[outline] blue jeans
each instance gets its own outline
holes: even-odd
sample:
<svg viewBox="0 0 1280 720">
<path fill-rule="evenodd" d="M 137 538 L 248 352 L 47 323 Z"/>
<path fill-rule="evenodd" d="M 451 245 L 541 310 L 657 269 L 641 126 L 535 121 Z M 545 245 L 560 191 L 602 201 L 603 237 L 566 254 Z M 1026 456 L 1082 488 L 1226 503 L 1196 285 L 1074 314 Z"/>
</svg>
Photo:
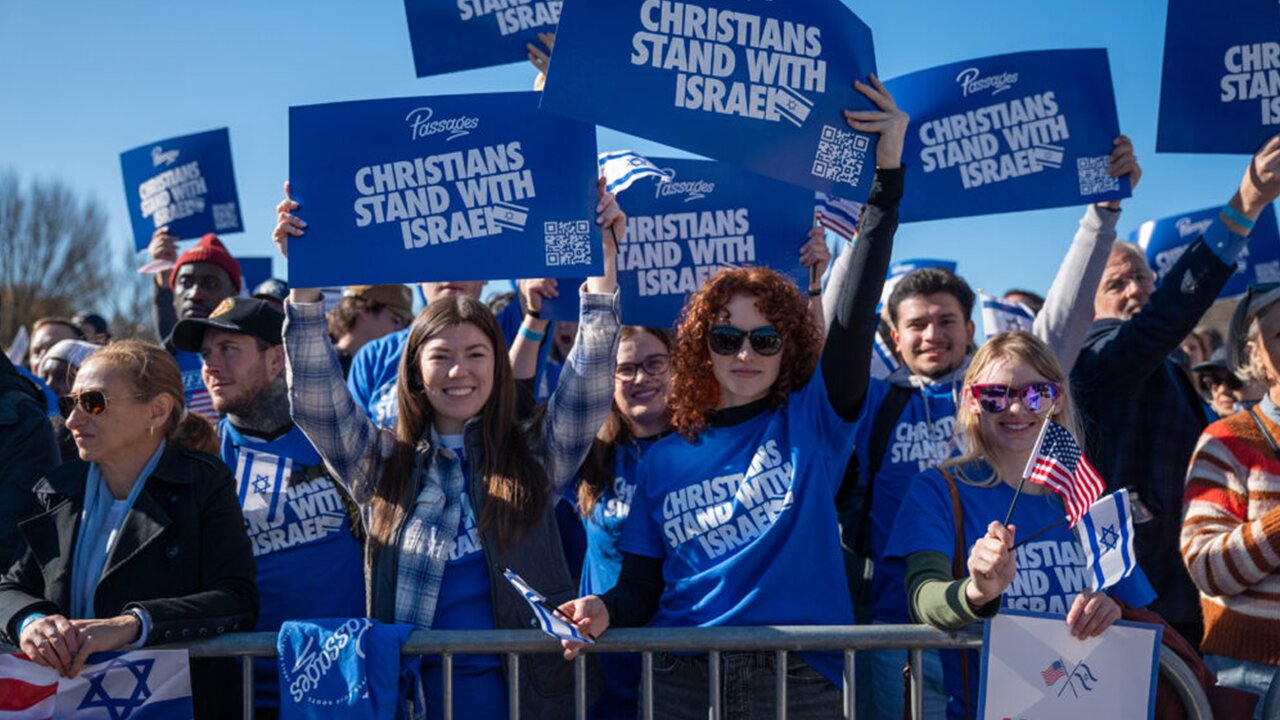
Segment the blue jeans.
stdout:
<svg viewBox="0 0 1280 720">
<path fill-rule="evenodd" d="M 903 672 L 908 656 L 907 650 L 869 650 L 857 653 L 857 719 L 862 720 L 901 720 L 904 716 L 904 684 Z M 927 720 L 944 720 L 946 716 L 947 695 L 943 688 L 942 666 L 938 650 L 924 650 L 923 655 L 923 682 L 924 716 Z"/>
<path fill-rule="evenodd" d="M 1252 717 L 1257 720 L 1262 717 L 1263 702 L 1278 668 L 1274 666 L 1213 654 L 1204 654 L 1203 662 L 1217 675 L 1218 685 L 1247 691 L 1259 695 L 1259 700 Z"/>
<path fill-rule="evenodd" d="M 774 652 L 735 652 L 721 654 L 721 677 L 720 698 L 723 720 L 744 720 L 776 717 L 776 665 Z M 708 659 L 706 655 L 677 655 L 658 653 L 653 658 L 654 717 L 676 720 L 707 720 L 710 711 Z M 790 717 L 842 719 L 842 692 L 795 654 L 787 654 L 787 707 Z"/>
</svg>

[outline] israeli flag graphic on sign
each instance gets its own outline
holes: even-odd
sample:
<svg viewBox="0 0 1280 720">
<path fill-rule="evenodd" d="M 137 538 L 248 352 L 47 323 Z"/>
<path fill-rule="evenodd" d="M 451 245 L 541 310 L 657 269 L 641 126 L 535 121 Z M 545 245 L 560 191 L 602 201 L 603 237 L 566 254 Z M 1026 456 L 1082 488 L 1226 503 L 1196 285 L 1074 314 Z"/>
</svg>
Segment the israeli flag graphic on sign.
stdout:
<svg viewBox="0 0 1280 720">
<path fill-rule="evenodd" d="M 1092 580 L 1092 586 L 1095 591 L 1100 591 L 1112 586 L 1130 574 L 1137 565 L 1133 550 L 1133 540 L 1134 532 L 1128 491 L 1123 489 L 1102 497 L 1092 504 L 1077 526 L 1086 558 L 1087 571 Z"/>
<path fill-rule="evenodd" d="M 286 478 L 292 474 L 292 459 L 282 458 L 266 453 L 240 448 L 236 472 L 239 499 L 243 512 L 247 517 L 252 514 L 264 514 L 268 522 L 275 521 Z"/>
</svg>

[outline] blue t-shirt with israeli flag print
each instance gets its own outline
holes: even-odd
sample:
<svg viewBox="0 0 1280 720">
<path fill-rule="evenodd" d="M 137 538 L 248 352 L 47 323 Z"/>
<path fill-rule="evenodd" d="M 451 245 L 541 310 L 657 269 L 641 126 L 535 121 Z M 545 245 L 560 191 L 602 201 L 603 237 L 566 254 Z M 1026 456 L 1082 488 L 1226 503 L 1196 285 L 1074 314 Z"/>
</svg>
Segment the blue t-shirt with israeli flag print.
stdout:
<svg viewBox="0 0 1280 720">
<path fill-rule="evenodd" d="M 336 482 L 325 473 L 307 481 L 307 470 L 324 466 L 315 449 L 296 425 L 278 438 L 267 440 L 240 432 L 225 418 L 219 423 L 220 457 L 234 472 L 239 498 L 255 560 L 260 612 L 255 630 L 276 632 L 285 620 L 362 616 L 366 615 L 362 547 L 352 534 L 350 518 Z M 272 658 L 255 660 L 255 702 L 262 707 L 279 706 L 278 666 Z"/>
<path fill-rule="evenodd" d="M 1024 491 L 1016 505 L 1011 522 L 1016 528 L 1015 539 L 1028 538 L 1047 528 L 1053 528 L 1016 550 L 1017 575 L 1002 597 L 1001 607 L 1066 616 L 1080 590 L 1090 587 L 1091 576 L 1086 566 L 1086 557 L 1074 531 L 1062 523 L 1066 510 L 1056 494 L 1031 495 Z M 919 474 L 911 483 L 888 542 L 884 564 L 905 567 L 905 558 L 916 551 L 934 551 L 954 560 L 955 538 L 954 512 L 947 482 L 940 471 L 933 469 Z M 992 470 L 984 463 L 978 462 L 948 469 L 957 484 L 961 502 L 964 548 L 971 548 L 986 532 L 990 521 L 1002 522 L 1014 497 L 1015 489 L 1002 481 L 986 488 L 973 485 L 990 480 Z M 948 705 L 948 718 L 964 718 L 962 677 L 960 651 L 942 651 L 945 690 L 951 699 Z M 1156 596 L 1140 567 L 1107 592 L 1112 596 L 1137 607 L 1147 606 Z M 971 651 L 969 666 L 969 697 L 976 704 L 980 677 L 978 652 Z"/>
<path fill-rule="evenodd" d="M 470 485 L 469 467 L 464 452 L 463 436 L 440 436 L 442 443 L 461 458 L 464 481 L 460 518 L 450 555 L 446 563 L 431 630 L 493 630 L 492 589 L 488 567 L 472 504 L 466 490 Z M 455 699 L 463 699 L 466 717 L 481 720 L 501 720 L 508 717 L 506 681 L 498 655 L 459 654 L 454 657 L 452 681 Z M 423 656 L 421 668 L 428 717 L 440 717 L 443 708 L 442 661 L 440 656 Z"/>
<path fill-rule="evenodd" d="M 203 360 L 199 353 L 184 351 L 176 351 L 174 355 L 183 379 L 186 409 L 206 419 L 215 424 L 219 423 L 219 415 L 214 408 L 212 399 L 204 384 L 202 377 Z"/>
<path fill-rule="evenodd" d="M 852 445 L 853 425 L 842 420 L 833 409 L 820 371 L 778 409 L 763 411 L 736 425 L 707 428 L 693 443 L 678 435 L 667 436 L 648 450 L 640 466 L 637 486 L 619 547 L 624 552 L 662 559 L 665 588 L 651 626 L 853 625 L 854 620 L 839 539 L 835 500 Z M 838 653 L 803 653 L 802 658 L 838 687 L 841 681 L 842 663 Z"/>
</svg>

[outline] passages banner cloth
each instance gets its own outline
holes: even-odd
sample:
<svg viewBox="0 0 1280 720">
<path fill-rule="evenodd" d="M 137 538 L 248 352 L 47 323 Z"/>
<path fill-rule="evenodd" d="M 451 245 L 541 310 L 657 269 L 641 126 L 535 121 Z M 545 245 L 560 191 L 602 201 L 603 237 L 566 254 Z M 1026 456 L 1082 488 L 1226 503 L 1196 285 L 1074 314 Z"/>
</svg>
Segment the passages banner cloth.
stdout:
<svg viewBox="0 0 1280 720">
<path fill-rule="evenodd" d="M 555 32 L 561 4 L 558 0 L 404 0 L 416 73 L 418 77 L 502 64 L 526 61 L 525 44 L 531 42 L 542 48 L 536 36 L 538 32 Z"/>
<path fill-rule="evenodd" d="M 243 230 L 232 163 L 228 129 L 215 130 L 163 140 L 121 153 L 121 165 L 136 249 L 140 251 L 147 247 L 155 230 L 167 225 L 173 235 L 183 239 L 199 237 L 208 232 L 229 233 Z"/>
<path fill-rule="evenodd" d="M 1004 609 L 985 625 L 978 718 L 1035 718 L 1039 720 L 1076 720 L 1080 718 L 1153 718 L 1162 627 L 1119 620 L 1099 636 L 1082 641 L 1071 635 L 1063 616 L 1047 615 Z"/>
<path fill-rule="evenodd" d="M 843 109 L 876 109 L 851 83 L 876 71 L 870 28 L 838 0 L 806 0 L 802 2 L 763 2 L 748 0 L 567 0 L 564 4 L 542 101 L 543 109 L 623 131 L 743 167 L 788 182 L 860 201 L 868 196 L 875 169 L 875 136 L 850 130 L 843 119 Z"/>
<path fill-rule="evenodd" d="M 290 108 L 290 179 L 299 214 L 309 223 L 305 238 L 291 244 L 288 281 L 292 287 L 596 275 L 601 270 L 600 235 L 594 212 L 598 201 L 595 135 L 593 127 L 537 111 L 537 93 L 496 93 L 344 102 Z"/>
<path fill-rule="evenodd" d="M 72 720 L 190 720 L 193 714 L 187 650 L 136 650 L 128 652 L 108 652 L 93 655 L 76 678 L 63 678 L 53 669 L 38 665 L 20 654 L 0 655 L 0 717 L 33 720 L 52 718 Z"/>
<path fill-rule="evenodd" d="M 1157 152 L 1234 153 L 1254 153 L 1270 137 L 1280 131 L 1280 5 L 1270 0 L 1222 0 L 1210 3 L 1199 0 L 1169 0 L 1158 119 Z"/>
<path fill-rule="evenodd" d="M 1146 222 L 1130 235 L 1130 239 L 1138 243 L 1146 253 L 1148 262 L 1157 277 L 1157 282 L 1163 279 L 1186 250 L 1203 234 L 1220 212 L 1221 206 L 1212 207 Z M 1249 285 L 1256 283 L 1280 282 L 1280 235 L 1274 206 L 1268 204 L 1258 218 L 1248 243 L 1236 263 L 1236 270 L 1218 297 L 1232 297 L 1245 293 Z"/>
<path fill-rule="evenodd" d="M 899 106 L 912 116 L 904 151 L 909 191 L 904 197 L 900 209 L 902 221 L 916 221 L 1078 205 L 1130 196 L 1128 178 L 1114 179 L 1107 174 L 1113 141 L 1120 133 L 1106 50 L 1088 49 L 1023 52 L 952 63 L 899 77 L 885 83 Z"/>
</svg>

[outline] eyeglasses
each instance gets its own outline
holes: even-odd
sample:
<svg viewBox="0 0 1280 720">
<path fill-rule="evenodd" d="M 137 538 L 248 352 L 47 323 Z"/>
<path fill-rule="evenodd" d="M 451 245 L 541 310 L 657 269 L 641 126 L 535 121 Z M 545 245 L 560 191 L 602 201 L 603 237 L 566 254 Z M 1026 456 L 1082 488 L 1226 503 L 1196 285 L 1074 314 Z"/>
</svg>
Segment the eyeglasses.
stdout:
<svg viewBox="0 0 1280 720">
<path fill-rule="evenodd" d="M 976 384 L 971 386 L 971 394 L 985 412 L 996 414 L 1003 412 L 1010 406 L 1013 398 L 1019 398 L 1023 407 L 1033 413 L 1041 413 L 1049 410 L 1061 393 L 1060 387 L 1052 382 L 1033 383 L 1022 387 L 1013 387 L 1003 384 Z"/>
<path fill-rule="evenodd" d="M 1235 391 L 1239 390 L 1243 388 L 1243 384 L 1235 375 L 1222 371 L 1201 371 L 1199 374 L 1199 381 L 1202 392 L 1211 395 L 1216 387 L 1225 385 L 1228 390 Z"/>
<path fill-rule="evenodd" d="M 755 353 L 764 356 L 774 355 L 782 351 L 782 339 L 774 326 L 765 326 L 749 331 L 726 325 L 712 326 L 709 335 L 709 345 L 712 352 L 721 355 L 734 355 L 742 349 L 744 338 L 749 339 L 751 347 Z"/>
<path fill-rule="evenodd" d="M 64 419 L 68 418 L 78 405 L 84 412 L 90 415 L 100 415 L 106 411 L 109 399 L 101 390 L 89 390 L 76 394 L 72 394 L 59 398 L 58 403 L 59 412 Z M 141 398 L 141 395 L 133 395 L 127 397 Z"/>
<path fill-rule="evenodd" d="M 629 382 L 638 379 L 640 370 L 651 377 L 655 377 L 667 371 L 669 367 L 669 354 L 656 354 L 646 357 L 641 363 L 621 363 L 616 366 L 615 378 L 623 382 Z"/>
</svg>

